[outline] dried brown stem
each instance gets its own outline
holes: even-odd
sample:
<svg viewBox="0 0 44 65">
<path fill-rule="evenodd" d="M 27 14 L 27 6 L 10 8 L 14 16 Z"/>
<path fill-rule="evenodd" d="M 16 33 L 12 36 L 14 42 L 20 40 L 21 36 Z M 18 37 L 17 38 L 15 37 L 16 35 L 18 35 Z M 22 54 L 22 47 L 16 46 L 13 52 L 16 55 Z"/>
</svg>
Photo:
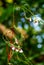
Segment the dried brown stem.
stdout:
<svg viewBox="0 0 44 65">
<path fill-rule="evenodd" d="M 2 32 L 4 36 L 8 37 L 9 39 L 13 39 L 15 35 L 13 31 L 7 28 L 2 24 L 0 24 L 0 32 Z"/>
</svg>

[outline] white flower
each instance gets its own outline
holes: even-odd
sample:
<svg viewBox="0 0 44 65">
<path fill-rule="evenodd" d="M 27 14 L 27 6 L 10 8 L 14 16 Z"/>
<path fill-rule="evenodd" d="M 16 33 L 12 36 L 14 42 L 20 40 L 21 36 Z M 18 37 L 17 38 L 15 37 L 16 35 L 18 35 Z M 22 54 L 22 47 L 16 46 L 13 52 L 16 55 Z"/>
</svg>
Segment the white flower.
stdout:
<svg viewBox="0 0 44 65">
<path fill-rule="evenodd" d="M 16 53 L 17 52 L 20 50 L 16 49 Z"/>
<path fill-rule="evenodd" d="M 38 20 L 36 20 L 38 19 L 34 20 L 34 25 L 37 26 L 38 24 Z"/>
<path fill-rule="evenodd" d="M 29 21 L 32 21 L 31 17 L 30 19 L 29 17 Z"/>
<path fill-rule="evenodd" d="M 18 52 L 23 53 L 23 50 L 22 49 Z"/>
<path fill-rule="evenodd" d="M 15 47 L 12 47 L 13 52 L 15 49 Z"/>
<path fill-rule="evenodd" d="M 38 24 L 41 19 L 41 17 L 40 17 L 36 15 L 32 17 L 33 21 L 35 25 L 39 25 Z"/>
</svg>

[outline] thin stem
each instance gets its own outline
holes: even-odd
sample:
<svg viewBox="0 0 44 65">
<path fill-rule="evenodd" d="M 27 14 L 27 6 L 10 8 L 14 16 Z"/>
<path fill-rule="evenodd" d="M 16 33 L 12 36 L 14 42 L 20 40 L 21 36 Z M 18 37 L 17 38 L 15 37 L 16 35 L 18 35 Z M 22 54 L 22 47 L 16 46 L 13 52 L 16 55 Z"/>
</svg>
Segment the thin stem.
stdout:
<svg viewBox="0 0 44 65">
<path fill-rule="evenodd" d="M 28 59 L 27 58 L 23 52 L 23 55 L 27 62 L 31 64 L 32 65 L 33 65 L 32 62 L 28 61 L 30 60 Z"/>
<path fill-rule="evenodd" d="M 33 15 L 34 15 L 30 10 L 23 6 L 21 7 L 27 10 L 27 11 Z"/>
<path fill-rule="evenodd" d="M 17 54 L 17 57 L 19 61 L 24 63 L 28 65 L 29 65 L 29 63 L 25 61 L 22 60 L 22 58 L 21 60 Z"/>
</svg>

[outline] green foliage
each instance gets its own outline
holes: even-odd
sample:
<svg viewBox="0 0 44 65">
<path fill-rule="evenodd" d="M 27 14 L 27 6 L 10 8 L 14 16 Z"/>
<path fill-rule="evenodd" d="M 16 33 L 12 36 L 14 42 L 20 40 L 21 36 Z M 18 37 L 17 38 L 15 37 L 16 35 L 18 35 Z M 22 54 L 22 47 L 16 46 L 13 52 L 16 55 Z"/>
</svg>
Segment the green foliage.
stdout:
<svg viewBox="0 0 44 65">
<path fill-rule="evenodd" d="M 0 15 L 1 13 L 0 18 L 0 23 L 3 24 L 10 29 L 12 29 L 14 26 L 14 31 L 16 35 L 15 39 L 16 38 L 17 38 L 19 42 L 19 46 L 20 44 L 23 51 L 23 53 L 15 52 L 17 51 L 12 51 L 13 55 L 9 63 L 8 62 L 7 54 L 6 52 L 6 48 L 7 42 L 6 44 L 5 39 L 7 41 L 11 41 L 7 39 L 9 38 L 6 38 L 0 31 L 0 65 L 44 65 L 44 19 L 43 21 L 44 17 L 44 2 L 43 4 L 44 0 L 32 0 L 34 1 L 30 0 L 14 0 L 16 1 L 12 0 L 14 1 L 12 3 L 8 2 L 6 2 L 2 0 L 2 4 L 0 7 Z M 23 34 L 25 32 L 21 31 L 22 34 L 19 33 L 20 28 L 25 30 L 28 36 L 29 37 L 25 38 L 27 36 Z M 35 27 L 36 27 L 36 23 L 40 24 L 37 26 L 39 26 L 37 31 L 36 29 L 35 29 L 33 24 L 35 23 Z M 40 15 L 40 17 L 39 19 L 41 20 L 38 20 L 38 18 L 37 19 L 36 16 L 37 15 Z M 8 44 L 8 45 L 10 51 L 10 46 L 12 46 Z M 21 27 L 18 29 L 16 28 Z M 5 5 L 5 6 L 3 5 L 4 3 Z M 6 8 L 4 7 L 6 6 Z M 34 19 L 35 16 L 35 20 Z M 37 16 L 38 17 L 39 17 L 39 16 Z M 14 43 L 14 40 L 13 41 Z M 14 45 L 15 47 L 15 44 Z"/>
</svg>

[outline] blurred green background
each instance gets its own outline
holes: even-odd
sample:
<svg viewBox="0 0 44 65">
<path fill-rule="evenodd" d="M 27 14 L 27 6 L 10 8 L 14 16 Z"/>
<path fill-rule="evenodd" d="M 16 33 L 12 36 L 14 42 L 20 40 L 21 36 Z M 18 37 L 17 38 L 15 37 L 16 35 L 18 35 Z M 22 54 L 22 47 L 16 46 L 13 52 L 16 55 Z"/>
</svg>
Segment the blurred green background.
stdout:
<svg viewBox="0 0 44 65">
<path fill-rule="evenodd" d="M 9 28 L 12 26 L 13 20 L 15 25 L 15 26 L 25 30 L 27 32 L 28 36 L 29 37 L 25 39 L 25 35 L 23 40 L 21 37 L 22 41 L 21 40 L 22 45 L 21 48 L 23 49 L 23 53 L 20 53 L 14 52 L 14 54 L 11 60 L 10 61 L 11 64 L 8 64 L 7 61 L 6 44 L 3 39 L 3 36 L 0 32 L 0 65 L 44 65 L 44 0 L 0 0 L 0 23 L 4 24 L 4 25 Z M 18 39 L 20 40 L 20 36 Z"/>
</svg>

